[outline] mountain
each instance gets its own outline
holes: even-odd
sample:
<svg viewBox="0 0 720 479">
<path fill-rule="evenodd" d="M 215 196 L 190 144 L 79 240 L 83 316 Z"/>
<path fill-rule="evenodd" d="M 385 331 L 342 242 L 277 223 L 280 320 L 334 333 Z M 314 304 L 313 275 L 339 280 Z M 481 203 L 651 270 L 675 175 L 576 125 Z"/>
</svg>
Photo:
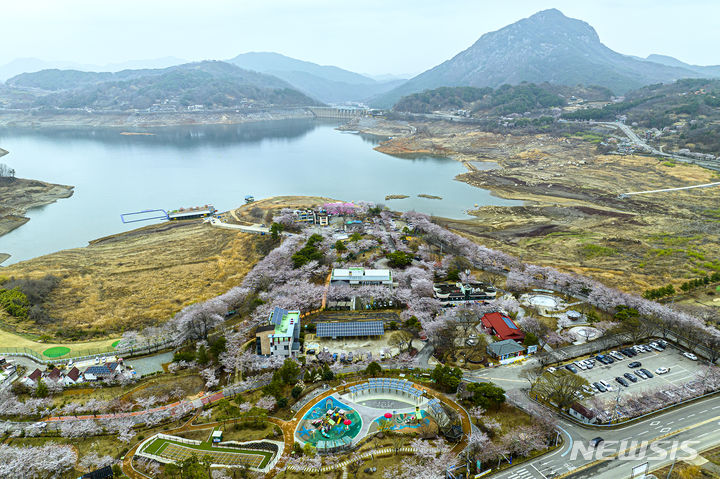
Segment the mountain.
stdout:
<svg viewBox="0 0 720 479">
<path fill-rule="evenodd" d="M 34 58 L 22 58 L 16 59 L 4 65 L 0 66 L 0 81 L 5 81 L 10 78 L 23 73 L 31 73 L 49 69 L 71 69 L 89 72 L 115 72 L 130 69 L 159 69 L 186 63 L 188 61 L 174 57 L 162 57 L 162 58 L 142 60 L 130 60 L 130 61 L 100 65 L 85 64 L 67 61 L 47 61 Z"/>
<path fill-rule="evenodd" d="M 566 106 L 568 99 L 575 97 L 582 98 L 586 101 L 609 101 L 613 93 L 606 88 L 593 86 L 587 87 L 576 86 L 572 87 L 546 83 L 538 85 L 530 83 L 523 83 L 519 85 L 503 85 L 494 90 L 489 87 L 480 88 L 470 87 L 443 87 L 412 94 L 401 98 L 393 107 L 393 111 L 409 113 L 432 113 L 436 111 L 466 110 L 475 115 L 494 116 L 528 112 L 550 114 L 553 108 Z"/>
<path fill-rule="evenodd" d="M 329 103 L 340 103 L 354 101 L 362 101 L 374 96 L 384 93 L 396 87 L 405 81 L 404 79 L 394 79 L 386 81 L 378 81 L 369 77 L 333 66 L 326 66 L 296 59 L 272 52 L 249 52 L 237 56 L 227 61 L 242 68 L 272 75 L 284 80 L 299 90 L 321 101 Z"/>
<path fill-rule="evenodd" d="M 720 65 L 710 66 L 701 66 L 688 64 L 670 56 L 655 54 L 651 54 L 645 60 L 669 66 L 682 68 L 694 71 L 702 75 L 709 77 L 720 77 Z"/>
<path fill-rule="evenodd" d="M 75 70 L 47 70 L 34 73 L 25 73 L 7 80 L 7 89 L 24 92 L 32 92 L 34 96 L 11 105 L 16 108 L 43 107 L 68 108 L 90 108 L 100 110 L 121 110 L 146 109 L 158 105 L 171 111 L 181 110 L 192 105 L 202 105 L 208 108 L 231 108 L 250 103 L 295 106 L 318 105 L 317 101 L 292 88 L 287 82 L 273 76 L 243 69 L 225 62 L 213 61 L 203 61 L 161 69 L 127 70 L 115 73 L 107 72 L 83 72 Z"/>
<path fill-rule="evenodd" d="M 499 30 L 485 34 L 470 47 L 449 60 L 415 77 L 384 95 L 379 96 L 372 103 L 381 106 L 390 106 L 401 97 L 413 93 L 442 86 L 498 87 L 503 84 L 518 84 L 524 81 L 540 84 L 546 82 L 566 85 L 589 84 L 607 87 L 617 94 L 652 83 L 667 82 L 682 78 L 695 78 L 703 75 L 692 69 L 636 59 L 616 52 L 602 44 L 595 30 L 585 22 L 567 17 L 555 9 L 542 11 Z"/>
</svg>

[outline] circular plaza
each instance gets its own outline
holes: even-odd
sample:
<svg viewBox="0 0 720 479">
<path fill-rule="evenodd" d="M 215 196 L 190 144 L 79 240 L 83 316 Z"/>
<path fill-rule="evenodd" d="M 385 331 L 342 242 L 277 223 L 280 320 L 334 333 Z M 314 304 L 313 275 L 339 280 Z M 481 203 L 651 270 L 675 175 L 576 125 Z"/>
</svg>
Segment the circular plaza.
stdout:
<svg viewBox="0 0 720 479">
<path fill-rule="evenodd" d="M 316 401 L 300 420 L 295 430 L 295 440 L 302 445 L 309 443 L 316 448 L 319 453 L 330 453 L 350 449 L 367 436 L 382 432 L 394 432 L 404 434 L 411 434 L 435 430 L 448 424 L 450 420 L 439 400 L 428 396 L 424 389 L 409 381 L 391 378 L 372 378 L 366 381 L 344 388 L 339 392 Z"/>
</svg>

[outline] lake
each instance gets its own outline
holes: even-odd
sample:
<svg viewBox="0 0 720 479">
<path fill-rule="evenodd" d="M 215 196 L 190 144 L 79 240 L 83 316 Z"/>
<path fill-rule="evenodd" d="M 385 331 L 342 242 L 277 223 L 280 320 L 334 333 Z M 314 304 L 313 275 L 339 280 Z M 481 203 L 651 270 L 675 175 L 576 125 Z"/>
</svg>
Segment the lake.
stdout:
<svg viewBox="0 0 720 479">
<path fill-rule="evenodd" d="M 467 218 L 466 211 L 476 205 L 516 205 L 520 202 L 493 197 L 488 191 L 454 180 L 455 176 L 467 171 L 461 163 L 443 158 L 429 157 L 397 158 L 372 150 L 380 139 L 334 130 L 337 125 L 309 120 L 290 120 L 237 125 L 190 126 L 147 129 L 153 136 L 121 135 L 122 129 L 114 129 L 0 130 L 0 146 L 10 152 L 1 161 L 16 169 L 16 176 L 76 186 L 72 197 L 28 212 L 29 223 L 0 238 L 0 251 L 13 255 L 4 264 L 9 264 L 63 249 L 85 246 L 89 240 L 139 227 L 144 223 L 122 224 L 121 213 L 157 208 L 166 210 L 197 205 L 212 204 L 221 211 L 240 206 L 248 194 L 257 199 L 280 195 L 300 195 L 323 196 L 349 201 L 372 201 L 400 211 L 414 210 L 451 218 Z M 388 194 L 409 195 L 408 199 L 384 201 Z M 442 200 L 418 198 L 418 194 L 441 196 Z"/>
</svg>

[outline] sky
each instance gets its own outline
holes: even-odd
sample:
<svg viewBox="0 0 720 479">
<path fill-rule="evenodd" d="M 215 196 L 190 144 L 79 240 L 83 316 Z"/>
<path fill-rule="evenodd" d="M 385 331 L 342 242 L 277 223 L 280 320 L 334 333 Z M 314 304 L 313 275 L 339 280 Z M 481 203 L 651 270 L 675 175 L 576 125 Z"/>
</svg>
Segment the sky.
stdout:
<svg viewBox="0 0 720 479">
<path fill-rule="evenodd" d="M 367 74 L 417 74 L 450 58 L 473 43 L 484 33 L 495 30 L 547 8 L 557 8 L 568 16 L 586 21 L 596 29 L 603 43 L 618 52 L 644 57 L 652 53 L 666 54 L 692 64 L 720 64 L 720 30 L 716 27 L 720 12 L 720 1 L 713 0 L 437 0 L 23 0 L 2 0 L 1 15 L 4 48 L 0 49 L 0 65 L 25 57 L 99 65 L 172 56 L 188 60 L 227 59 L 247 51 L 273 51 L 304 60 L 333 65 Z"/>
</svg>

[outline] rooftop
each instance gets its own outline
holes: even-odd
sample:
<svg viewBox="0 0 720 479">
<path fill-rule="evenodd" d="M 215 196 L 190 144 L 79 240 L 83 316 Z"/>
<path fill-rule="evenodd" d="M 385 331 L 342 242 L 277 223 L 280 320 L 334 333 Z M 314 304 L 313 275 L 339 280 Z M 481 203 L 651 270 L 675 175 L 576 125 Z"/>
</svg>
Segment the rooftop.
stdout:
<svg viewBox="0 0 720 479">
<path fill-rule="evenodd" d="M 384 322 L 381 320 L 372 320 L 370 321 L 354 321 L 332 322 L 323 322 L 317 323 L 316 337 L 320 338 L 327 337 L 333 338 L 342 337 L 373 336 L 380 336 L 384 334 Z"/>
<path fill-rule="evenodd" d="M 276 307 L 271 314 L 270 319 L 270 323 L 276 327 L 272 336 L 279 337 L 288 337 L 293 336 L 294 328 L 299 324 L 300 316 L 300 311 L 297 310 L 293 311 L 289 311 L 282 308 Z"/>
<path fill-rule="evenodd" d="M 492 343 L 490 343 L 487 348 L 490 351 L 497 356 L 502 356 L 516 353 L 521 352 L 525 350 L 525 348 L 512 339 L 508 339 L 506 340 L 499 341 Z"/>
</svg>

